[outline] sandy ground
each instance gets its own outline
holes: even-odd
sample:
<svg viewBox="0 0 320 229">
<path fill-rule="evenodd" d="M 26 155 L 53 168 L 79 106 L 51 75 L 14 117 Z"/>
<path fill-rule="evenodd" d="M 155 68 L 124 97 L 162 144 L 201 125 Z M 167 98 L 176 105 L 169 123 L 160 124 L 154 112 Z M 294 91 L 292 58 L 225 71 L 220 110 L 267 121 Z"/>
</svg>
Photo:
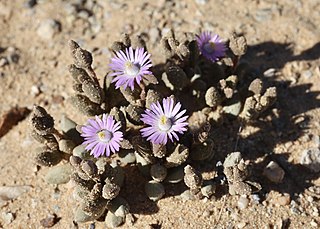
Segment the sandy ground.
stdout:
<svg viewBox="0 0 320 229">
<path fill-rule="evenodd" d="M 63 112 L 78 122 L 85 121 L 66 101 L 71 91 L 71 81 L 66 66 L 72 62 L 67 45 L 68 40 L 73 39 L 77 41 L 85 48 L 93 52 L 94 58 L 94 67 L 101 81 L 108 70 L 108 62 L 111 55 L 109 48 L 113 41 L 119 39 L 121 33 L 142 34 L 145 38 L 154 63 L 161 63 L 163 57 L 159 52 L 159 41 L 162 34 L 172 27 L 177 31 L 197 32 L 201 29 L 213 31 L 227 38 L 233 30 L 245 35 L 249 46 L 248 53 L 242 58 L 255 67 L 257 76 L 264 77 L 269 83 L 277 86 L 279 92 L 278 101 L 265 117 L 263 122 L 259 119 L 256 124 L 242 130 L 239 148 L 253 165 L 254 177 L 261 183 L 263 188 L 260 194 L 260 202 L 256 203 L 248 197 L 249 203 L 243 210 L 238 207 L 239 196 L 225 196 L 209 200 L 185 201 L 178 197 L 169 194 L 157 203 L 147 201 L 143 193 L 137 192 L 139 185 L 132 184 L 132 192 L 128 191 L 130 203 L 135 220 L 133 225 L 126 223 L 121 228 L 320 228 L 319 210 L 320 181 L 319 173 L 313 172 L 299 164 L 302 150 L 319 147 L 320 123 L 319 95 L 320 87 L 320 32 L 319 28 L 320 16 L 320 2 L 316 0 L 302 1 L 298 0 L 264 1 L 240 0 L 230 1 L 219 0 L 155 1 L 120 1 L 115 0 L 105 1 L 78 0 L 64 1 L 38 0 L 36 5 L 32 6 L 33 1 L 11 0 L 13 1 L 0 0 L 0 59 L 5 58 L 0 66 L 0 115 L 16 105 L 30 107 L 34 104 L 43 105 L 58 123 Z M 28 124 L 25 119 L 0 139 L 0 186 L 23 185 L 32 185 L 31 190 L 1 207 L 0 228 L 41 228 L 40 220 L 54 213 L 61 219 L 53 228 L 76 228 L 72 221 L 72 204 L 70 187 L 66 184 L 55 187 L 46 184 L 43 178 L 48 168 L 38 169 L 33 160 L 34 154 L 32 150 L 35 144 L 28 134 Z M 276 184 L 269 181 L 262 175 L 263 169 L 272 160 L 278 162 L 285 171 L 285 177 L 282 183 Z M 105 228 L 102 222 L 80 224 L 78 228 Z M 235 146 L 224 142 L 226 150 Z M 270 116 L 276 107 L 280 112 Z M 220 134 L 226 133 L 226 130 L 216 130 Z M 271 122 L 265 122 L 272 116 Z M 270 74 L 273 70 L 277 74 Z"/>
</svg>

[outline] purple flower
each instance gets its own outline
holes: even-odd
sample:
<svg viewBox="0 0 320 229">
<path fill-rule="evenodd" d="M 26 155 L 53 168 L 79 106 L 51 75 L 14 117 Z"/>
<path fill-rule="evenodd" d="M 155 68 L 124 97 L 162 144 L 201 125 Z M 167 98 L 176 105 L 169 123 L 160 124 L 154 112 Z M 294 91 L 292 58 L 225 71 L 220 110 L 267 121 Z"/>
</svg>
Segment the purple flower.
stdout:
<svg viewBox="0 0 320 229">
<path fill-rule="evenodd" d="M 203 32 L 198 36 L 196 38 L 201 54 L 206 58 L 213 62 L 215 62 L 225 55 L 226 48 L 225 44 L 217 34 L 212 35 L 212 33 L 207 31 Z"/>
<path fill-rule="evenodd" d="M 115 57 L 111 59 L 110 67 L 114 72 L 109 75 L 112 76 L 117 76 L 111 81 L 116 83 L 115 85 L 117 90 L 121 85 L 126 89 L 128 85 L 134 91 L 134 82 L 136 81 L 139 86 L 143 76 L 150 75 L 153 73 L 149 69 L 152 65 L 150 59 L 150 55 L 142 48 L 138 48 L 134 50 L 130 47 L 126 49 L 124 53 L 122 50 L 116 52 Z"/>
<path fill-rule="evenodd" d="M 162 105 L 158 102 L 151 104 L 150 109 L 146 109 L 144 114 L 142 114 L 141 120 L 150 127 L 146 127 L 140 130 L 143 137 L 147 137 L 147 140 L 153 143 L 158 144 L 166 144 L 169 136 L 169 138 L 173 143 L 173 138 L 179 140 L 177 132 L 181 134 L 185 131 L 188 124 L 186 121 L 189 116 L 183 116 L 187 110 L 180 111 L 181 105 L 180 103 L 174 104 L 174 99 L 170 97 L 163 99 Z"/>
<path fill-rule="evenodd" d="M 110 156 L 110 151 L 114 153 L 119 150 L 120 146 L 119 142 L 123 139 L 123 132 L 119 131 L 120 127 L 120 122 L 116 123 L 112 116 L 104 114 L 103 115 L 101 120 L 97 115 L 94 119 L 89 119 L 87 125 L 82 126 L 81 130 L 82 132 L 81 136 L 84 137 L 84 142 L 81 144 L 88 145 L 84 148 L 87 150 L 91 150 L 91 154 L 96 158 L 103 155 Z"/>
</svg>

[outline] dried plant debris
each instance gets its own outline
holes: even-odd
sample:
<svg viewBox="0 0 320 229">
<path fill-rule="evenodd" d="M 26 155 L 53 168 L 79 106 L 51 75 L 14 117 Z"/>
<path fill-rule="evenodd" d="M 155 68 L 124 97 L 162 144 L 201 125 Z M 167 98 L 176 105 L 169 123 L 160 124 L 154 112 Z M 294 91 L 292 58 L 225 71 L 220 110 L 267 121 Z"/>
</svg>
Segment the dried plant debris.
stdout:
<svg viewBox="0 0 320 229">
<path fill-rule="evenodd" d="M 3 114 L 0 119 L 0 138 L 4 136 L 12 127 L 25 118 L 31 112 L 28 108 L 24 107 L 16 107 L 12 108 Z"/>
<path fill-rule="evenodd" d="M 126 217 L 130 218 L 130 206 L 121 194 L 125 180 L 131 179 L 132 174 L 125 174 L 122 166 L 135 165 L 146 178 L 145 189 L 146 196 L 151 200 L 158 201 L 166 195 L 165 183 L 176 184 L 182 182 L 187 189 L 180 197 L 191 199 L 211 198 L 214 194 L 217 186 L 228 186 L 230 195 L 247 195 L 260 189 L 260 185 L 250 181 L 247 165 L 238 151 L 227 156 L 222 168 L 213 166 L 215 157 L 221 148 L 218 140 L 214 138 L 216 127 L 235 121 L 247 126 L 276 101 L 276 87 L 265 88 L 260 79 L 247 78 L 249 68 L 237 62 L 246 51 L 247 44 L 244 37 L 233 34 L 228 42 L 211 32 L 204 32 L 199 35 L 188 33 L 176 33 L 171 30 L 161 38 L 161 48 L 165 56 L 165 63 L 155 67 L 147 50 L 147 45 L 141 36 L 132 37 L 127 34 L 123 35 L 120 41 L 116 41 L 110 46 L 114 56 L 110 61 L 110 72 L 104 77 L 102 86 L 93 68 L 93 55 L 74 41 L 70 41 L 69 45 L 73 62 L 69 67 L 74 93 L 68 101 L 80 112 L 88 117 L 87 122 L 77 124 L 64 114 L 61 120 L 61 132 L 56 129 L 54 118 L 43 108 L 35 105 L 30 120 L 30 135 L 39 143 L 39 147 L 35 150 L 37 163 L 42 166 L 52 166 L 44 179 L 50 184 L 62 184 L 71 181 L 74 185 L 74 221 L 79 223 L 95 220 L 104 216 L 106 227 L 116 227 L 126 222 Z M 209 172 L 200 170 L 203 165 L 212 168 Z"/>
</svg>

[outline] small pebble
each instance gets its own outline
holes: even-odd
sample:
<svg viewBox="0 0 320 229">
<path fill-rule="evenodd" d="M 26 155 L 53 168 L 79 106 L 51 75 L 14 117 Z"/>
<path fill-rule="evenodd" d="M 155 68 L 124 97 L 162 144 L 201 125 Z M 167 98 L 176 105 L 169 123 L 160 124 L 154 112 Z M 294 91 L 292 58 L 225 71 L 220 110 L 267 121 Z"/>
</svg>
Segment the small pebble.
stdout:
<svg viewBox="0 0 320 229">
<path fill-rule="evenodd" d="M 125 219 L 126 225 L 129 225 L 127 226 L 132 227 L 134 224 L 136 220 L 136 219 L 133 214 L 130 214 L 130 213 L 126 215 Z"/>
<path fill-rule="evenodd" d="M 8 58 L 2 57 L 0 59 L 0 67 L 2 67 L 8 64 L 9 63 L 7 59 Z"/>
<path fill-rule="evenodd" d="M 114 228 L 119 226 L 123 223 L 125 219 L 123 217 L 119 217 L 113 214 L 112 212 L 108 211 L 105 219 L 105 222 L 108 228 Z"/>
<path fill-rule="evenodd" d="M 271 181 L 275 183 L 281 183 L 284 177 L 285 173 L 284 171 L 276 162 L 272 161 L 265 167 L 265 168 L 263 172 L 264 177 L 265 176 Z"/>
<path fill-rule="evenodd" d="M 251 197 L 252 201 L 257 204 L 259 204 L 261 200 L 258 194 L 252 194 Z"/>
<path fill-rule="evenodd" d="M 77 223 L 81 223 L 94 220 L 95 218 L 94 216 L 90 216 L 88 215 L 79 208 L 77 208 L 74 213 L 74 221 Z M 101 213 L 99 213 L 101 217 L 101 215 L 102 215 L 104 211 Z"/>
<path fill-rule="evenodd" d="M 318 213 L 319 211 L 317 207 L 313 207 L 313 212 L 314 212 Z"/>
<path fill-rule="evenodd" d="M 311 148 L 303 151 L 301 156 L 300 159 L 300 163 L 304 166 L 308 168 L 312 171 L 316 173 L 320 172 L 320 149 L 318 148 Z"/>
<path fill-rule="evenodd" d="M 276 69 L 272 68 L 271 68 L 267 70 L 262 74 L 266 77 L 272 77 L 276 75 Z"/>
<path fill-rule="evenodd" d="M 7 54 L 7 59 L 10 65 L 11 64 L 18 63 L 20 56 L 18 52 L 18 49 L 14 47 L 11 46 L 7 48 L 8 56 Z"/>
<path fill-rule="evenodd" d="M 6 204 L 6 202 L 17 198 L 24 193 L 31 190 L 31 186 L 27 185 L 21 186 L 17 185 L 19 186 L 0 186 L 0 207 L 1 207 Z"/>
<path fill-rule="evenodd" d="M 61 28 L 61 27 L 60 23 L 53 19 L 48 19 L 43 21 L 42 21 L 39 26 L 37 30 L 37 32 L 38 36 L 44 39 L 50 40 L 51 39 L 57 34 L 60 32 Z"/>
<path fill-rule="evenodd" d="M 10 212 L 2 212 L 1 217 L 4 223 L 7 224 L 11 224 L 9 223 L 13 222 L 14 218 L 14 214 Z"/>
<path fill-rule="evenodd" d="M 45 181 L 50 184 L 63 184 L 69 182 L 72 172 L 73 169 L 71 165 L 69 164 L 64 164 L 60 165 L 50 168 L 45 177 Z"/>
<path fill-rule="evenodd" d="M 40 219 L 40 223 L 43 227 L 48 228 L 52 227 L 59 221 L 59 217 L 58 219 L 57 215 L 53 214 L 51 215 L 47 215 L 49 216 L 45 218 L 41 220 Z"/>
<path fill-rule="evenodd" d="M 240 113 L 242 106 L 242 105 L 241 101 L 238 101 L 235 99 L 231 100 L 230 101 L 231 104 L 227 104 L 223 107 L 223 111 L 228 114 L 235 116 L 238 116 L 239 112 Z"/>
<path fill-rule="evenodd" d="M 237 204 L 239 209 L 242 210 L 246 208 L 247 208 L 247 207 L 249 203 L 249 199 L 245 196 L 240 196 Z"/>
<path fill-rule="evenodd" d="M 303 77 L 308 79 L 312 77 L 313 75 L 312 71 L 308 70 L 304 71 L 303 70 L 302 75 Z"/>
<path fill-rule="evenodd" d="M 302 213 L 300 211 L 297 207 L 293 206 L 295 207 L 291 207 L 290 210 L 293 214 L 297 214 L 298 215 Z"/>
<path fill-rule="evenodd" d="M 311 226 L 317 228 L 318 226 L 317 221 L 316 223 L 313 219 L 310 223 Z"/>
<path fill-rule="evenodd" d="M 34 97 L 38 96 L 41 92 L 40 88 L 36 85 L 33 85 L 31 88 L 31 95 Z"/>
<path fill-rule="evenodd" d="M 191 200 L 195 200 L 195 196 L 191 194 L 190 190 L 186 190 L 180 194 L 181 199 L 184 201 Z"/>
<path fill-rule="evenodd" d="M 90 154 L 89 153 L 85 148 L 85 146 L 81 144 L 81 145 L 76 146 L 73 150 L 72 152 L 73 156 L 77 156 L 83 159 L 87 158 Z"/>
<path fill-rule="evenodd" d="M 213 213 L 209 210 L 205 210 L 202 215 L 204 217 L 208 217 Z"/>
<path fill-rule="evenodd" d="M 284 195 L 277 198 L 275 198 L 275 200 L 273 202 L 278 205 L 283 206 L 289 205 L 291 200 L 290 195 L 288 194 L 284 194 Z"/>
<path fill-rule="evenodd" d="M 230 217 L 235 221 L 239 221 L 240 219 L 239 214 L 235 212 L 231 213 Z"/>
<path fill-rule="evenodd" d="M 237 224 L 237 228 L 241 229 L 245 227 L 246 226 L 246 222 L 241 222 Z"/>
<path fill-rule="evenodd" d="M 307 201 L 311 203 L 314 201 L 313 197 L 311 196 L 307 196 Z"/>
<path fill-rule="evenodd" d="M 145 191 L 150 200 L 156 201 L 160 199 L 165 195 L 165 191 L 164 186 L 160 183 L 156 182 L 152 180 L 145 184 Z"/>
<path fill-rule="evenodd" d="M 317 211 L 318 212 L 314 212 L 316 211 L 312 212 L 312 216 L 317 217 L 319 217 L 319 212 Z"/>
<path fill-rule="evenodd" d="M 195 2 L 199 5 L 204 5 L 209 1 L 207 0 L 195 0 Z"/>
<path fill-rule="evenodd" d="M 313 135 L 313 136 L 312 140 L 315 146 L 316 147 L 320 147 L 320 136 L 318 135 Z"/>
</svg>

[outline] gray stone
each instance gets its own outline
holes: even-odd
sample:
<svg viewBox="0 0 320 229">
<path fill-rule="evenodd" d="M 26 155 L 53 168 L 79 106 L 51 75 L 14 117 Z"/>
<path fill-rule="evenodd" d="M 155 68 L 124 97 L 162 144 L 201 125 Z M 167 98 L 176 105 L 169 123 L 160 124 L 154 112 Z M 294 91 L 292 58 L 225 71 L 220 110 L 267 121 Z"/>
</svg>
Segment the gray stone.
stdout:
<svg viewBox="0 0 320 229">
<path fill-rule="evenodd" d="M 239 164 L 242 158 L 242 157 L 240 152 L 234 152 L 232 153 L 227 155 L 227 156 L 223 164 L 224 167 L 231 167 L 235 166 Z"/>
<path fill-rule="evenodd" d="M 77 156 L 83 159 L 89 158 L 90 156 L 89 152 L 86 150 L 84 145 L 79 145 L 77 146 L 73 149 L 72 154 L 75 156 Z"/>
<path fill-rule="evenodd" d="M 125 218 L 123 217 L 121 217 L 117 216 L 110 211 L 109 210 L 106 216 L 105 221 L 105 222 L 108 228 L 115 228 L 119 226 L 123 223 L 124 223 Z"/>
<path fill-rule="evenodd" d="M 45 181 L 50 184 L 63 184 L 69 182 L 71 174 L 72 174 L 72 166 L 69 164 L 63 164 L 65 165 L 61 165 L 50 168 L 48 172 L 45 177 Z"/>
<path fill-rule="evenodd" d="M 151 166 L 150 170 L 150 174 L 153 179 L 158 182 L 161 182 L 166 178 L 167 174 L 167 168 L 160 164 L 155 164 Z"/>
<path fill-rule="evenodd" d="M 313 75 L 312 71 L 308 70 L 306 70 L 302 72 L 302 75 L 303 77 L 308 79 L 312 77 Z"/>
<path fill-rule="evenodd" d="M 80 209 L 82 208 L 77 208 L 74 214 L 74 221 L 78 223 L 81 223 L 91 221 L 95 219 L 96 217 L 92 215 L 92 216 L 87 215 L 83 210 Z"/>
<path fill-rule="evenodd" d="M 200 5 L 204 5 L 209 1 L 207 0 L 195 0 L 196 3 Z"/>
<path fill-rule="evenodd" d="M 249 203 L 249 199 L 245 196 L 240 196 L 238 201 L 237 204 L 238 208 L 241 210 L 245 209 L 245 207 L 246 209 Z"/>
<path fill-rule="evenodd" d="M 145 191 L 150 200 L 156 201 L 160 199 L 164 196 L 165 192 L 164 186 L 160 183 L 157 182 L 153 180 L 152 180 L 147 183 L 146 183 L 145 187 Z"/>
<path fill-rule="evenodd" d="M 7 58 L 4 57 L 0 57 L 0 67 L 2 67 L 10 63 L 8 61 Z"/>
<path fill-rule="evenodd" d="M 71 130 L 71 129 L 75 129 L 77 124 L 72 120 L 68 118 L 64 113 L 61 118 L 61 123 L 60 127 L 62 131 L 66 133 L 67 132 Z"/>
<path fill-rule="evenodd" d="M 136 161 L 136 157 L 133 150 L 131 149 L 120 149 L 120 151 L 118 153 L 119 159 L 123 165 L 125 165 L 133 163 Z"/>
<path fill-rule="evenodd" d="M 265 168 L 263 172 L 264 177 L 265 176 L 271 181 L 275 183 L 281 183 L 284 177 L 285 173 L 284 171 L 276 162 L 272 161 L 265 167 Z"/>
<path fill-rule="evenodd" d="M 59 33 L 61 29 L 61 27 L 60 23 L 53 19 L 48 19 L 43 21 L 42 21 L 39 26 L 37 30 L 37 32 L 38 36 L 44 39 L 48 40 L 52 39 L 55 35 Z"/>
<path fill-rule="evenodd" d="M 268 69 L 262 74 L 266 77 L 273 77 L 277 74 L 277 70 L 273 68 L 269 68 L 271 69 Z"/>
<path fill-rule="evenodd" d="M 72 140 L 64 139 L 62 139 L 58 142 L 59 146 L 59 150 L 68 154 L 72 154 L 72 150 L 74 149 L 76 145 L 75 144 Z"/>
<path fill-rule="evenodd" d="M 168 174 L 164 181 L 168 183 L 177 183 L 181 182 L 184 178 L 184 166 L 182 165 L 183 166 L 176 167 L 168 170 Z"/>
<path fill-rule="evenodd" d="M 234 116 L 238 116 L 241 110 L 242 106 L 241 100 L 240 102 L 239 100 L 233 101 L 233 99 L 231 99 L 229 104 L 226 104 L 223 108 L 224 113 L 226 113 Z"/>
<path fill-rule="evenodd" d="M 300 163 L 312 171 L 316 173 L 320 172 L 320 149 L 318 148 L 311 148 L 303 151 L 300 159 Z"/>
<path fill-rule="evenodd" d="M 20 186 L 0 186 L 0 207 L 4 205 L 5 205 L 6 202 L 17 198 L 25 192 L 29 191 L 31 188 L 32 187 L 27 185 L 24 185 Z"/>
<path fill-rule="evenodd" d="M 125 217 L 129 212 L 130 208 L 128 203 L 124 198 L 120 197 L 117 197 L 111 201 L 108 205 L 108 210 L 112 212 L 114 214 L 119 217 Z"/>
<path fill-rule="evenodd" d="M 2 212 L 1 217 L 3 221 L 5 224 L 9 224 L 14 220 L 14 216 L 13 213 L 9 212 Z"/>
<path fill-rule="evenodd" d="M 216 187 L 216 186 L 213 181 L 204 181 L 203 186 L 201 188 L 201 192 L 205 197 L 209 198 L 215 193 Z"/>
<path fill-rule="evenodd" d="M 35 97 L 38 96 L 41 92 L 40 87 L 37 85 L 33 85 L 31 88 L 31 95 Z"/>
<path fill-rule="evenodd" d="M 63 114 L 61 118 L 61 122 L 60 127 L 64 134 L 66 135 L 77 144 L 80 144 L 83 140 L 79 133 L 76 129 L 77 125 L 74 121 L 69 118 L 64 114 Z"/>
<path fill-rule="evenodd" d="M 195 200 L 195 196 L 191 193 L 189 189 L 186 190 L 180 194 L 181 199 L 184 200 Z"/>
</svg>

